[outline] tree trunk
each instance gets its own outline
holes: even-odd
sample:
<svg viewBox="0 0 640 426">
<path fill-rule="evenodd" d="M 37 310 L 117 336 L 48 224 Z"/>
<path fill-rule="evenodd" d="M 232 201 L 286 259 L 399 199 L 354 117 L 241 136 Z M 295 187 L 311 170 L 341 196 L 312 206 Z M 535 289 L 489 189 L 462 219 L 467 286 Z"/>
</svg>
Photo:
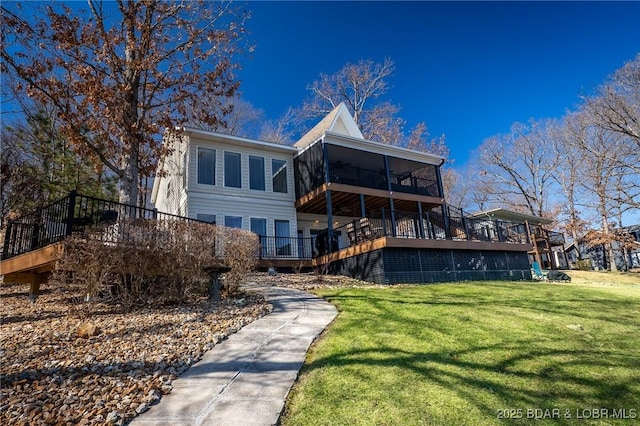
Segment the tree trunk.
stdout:
<svg viewBox="0 0 640 426">
<path fill-rule="evenodd" d="M 132 142 L 128 151 L 123 157 L 121 166 L 123 173 L 119 180 L 119 202 L 124 204 L 133 205 L 137 205 L 138 193 L 138 179 L 139 175 L 138 158 L 138 145 L 136 142 Z"/>
</svg>

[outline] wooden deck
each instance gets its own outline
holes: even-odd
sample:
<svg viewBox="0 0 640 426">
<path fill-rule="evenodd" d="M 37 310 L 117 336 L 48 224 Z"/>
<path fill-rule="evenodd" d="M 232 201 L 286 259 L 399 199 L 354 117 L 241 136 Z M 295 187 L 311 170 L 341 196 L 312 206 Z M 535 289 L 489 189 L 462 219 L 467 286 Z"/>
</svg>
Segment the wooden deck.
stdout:
<svg viewBox="0 0 640 426">
<path fill-rule="evenodd" d="M 31 298 L 36 297 L 39 293 L 40 284 L 46 281 L 49 274 L 55 267 L 56 261 L 60 258 L 62 251 L 63 243 L 55 243 L 48 246 L 7 259 L 0 261 L 0 273 L 3 277 L 3 283 L 22 283 L 30 285 L 29 294 Z"/>
</svg>

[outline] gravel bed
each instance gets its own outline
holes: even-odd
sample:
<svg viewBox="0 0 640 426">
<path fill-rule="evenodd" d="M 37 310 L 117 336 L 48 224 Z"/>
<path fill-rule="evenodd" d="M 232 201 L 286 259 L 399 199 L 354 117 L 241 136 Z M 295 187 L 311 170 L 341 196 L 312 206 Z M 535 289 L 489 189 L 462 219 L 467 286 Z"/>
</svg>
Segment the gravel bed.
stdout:
<svg viewBox="0 0 640 426">
<path fill-rule="evenodd" d="M 204 353 L 229 335 L 271 311 L 271 305 L 250 289 L 257 286 L 277 286 L 308 290 L 323 287 L 354 286 L 372 286 L 368 283 L 339 276 L 304 274 L 283 274 L 254 273 L 247 276 L 244 286 L 245 292 L 214 305 L 202 298 L 183 305 L 138 309 L 123 313 L 121 307 L 104 304 L 93 304 L 90 312 L 79 310 L 72 291 L 45 285 L 35 303 L 30 303 L 27 284 L 0 284 L 0 423 L 15 425 L 73 425 L 108 424 L 123 425 L 171 392 L 173 380 L 201 358 Z M 80 330 L 89 330 L 90 337 L 79 337 Z"/>
<path fill-rule="evenodd" d="M 28 300 L 28 285 L 4 284 L 0 284 L 0 423 L 8 425 L 51 425 L 123 424 L 144 411 L 172 390 L 172 381 L 200 358 L 210 348 L 245 325 L 270 312 L 271 307 L 262 296 L 250 293 L 224 299 L 216 306 L 201 298 L 184 305 L 136 309 L 127 313 L 117 306 L 96 303 L 90 314 L 78 310 L 71 293 L 46 285 L 35 303 Z M 96 334 L 84 338 L 78 335 L 80 327 Z"/>
</svg>

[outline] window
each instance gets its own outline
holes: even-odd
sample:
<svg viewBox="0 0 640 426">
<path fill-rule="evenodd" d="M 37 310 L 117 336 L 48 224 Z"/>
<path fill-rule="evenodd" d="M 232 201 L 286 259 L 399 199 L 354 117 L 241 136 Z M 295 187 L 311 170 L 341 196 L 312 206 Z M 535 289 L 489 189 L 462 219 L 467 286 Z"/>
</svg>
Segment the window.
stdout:
<svg viewBox="0 0 640 426">
<path fill-rule="evenodd" d="M 267 223 L 266 219 L 262 218 L 251 218 L 250 221 L 251 232 L 261 236 L 266 236 L 267 230 L 266 231 Z"/>
<path fill-rule="evenodd" d="M 224 163 L 225 186 L 228 187 L 241 188 L 241 155 L 238 153 L 228 152 L 224 152 Z"/>
<path fill-rule="evenodd" d="M 197 183 L 202 184 L 215 185 L 215 171 L 216 151 L 213 149 L 198 147 L 197 150 L 198 163 L 197 170 L 198 175 L 197 178 Z"/>
<path fill-rule="evenodd" d="M 264 191 L 265 189 L 265 171 L 264 158 L 255 156 L 249 156 L 249 169 L 250 189 Z"/>
<path fill-rule="evenodd" d="M 268 249 L 267 247 L 268 243 L 266 235 L 267 231 L 267 220 L 263 218 L 251 218 L 250 221 L 251 232 L 258 234 L 261 248 L 261 254 L 264 258 L 267 254 Z"/>
<path fill-rule="evenodd" d="M 236 216 L 225 216 L 225 226 L 229 228 L 242 228 L 242 217 Z"/>
<path fill-rule="evenodd" d="M 287 182 L 286 161 L 274 159 L 272 159 L 272 172 L 273 190 L 274 192 L 287 193 Z"/>
<path fill-rule="evenodd" d="M 290 256 L 292 251 L 291 246 L 290 231 L 289 220 L 274 220 L 275 229 L 276 251 L 277 255 L 284 256 Z"/>
<path fill-rule="evenodd" d="M 216 215 L 208 214 L 202 214 L 198 213 L 197 216 L 197 220 L 214 224 L 216 224 Z"/>
</svg>

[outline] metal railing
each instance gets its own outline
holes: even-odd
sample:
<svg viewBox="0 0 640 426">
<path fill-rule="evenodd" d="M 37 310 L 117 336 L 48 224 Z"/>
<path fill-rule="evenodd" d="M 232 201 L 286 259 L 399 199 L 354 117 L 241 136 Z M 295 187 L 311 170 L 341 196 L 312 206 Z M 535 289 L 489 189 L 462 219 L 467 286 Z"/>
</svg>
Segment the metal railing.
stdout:
<svg viewBox="0 0 640 426">
<path fill-rule="evenodd" d="M 278 258 L 293 259 L 311 259 L 315 253 L 314 246 L 314 238 L 291 237 L 260 236 L 260 257 L 263 259 L 274 259 Z"/>
<path fill-rule="evenodd" d="M 530 243 L 526 230 L 523 225 L 515 223 L 497 220 L 476 219 L 463 216 L 447 216 L 435 211 L 425 211 L 422 216 L 415 212 L 391 211 L 387 209 L 382 209 L 378 212 L 373 212 L 367 217 L 355 219 L 340 227 L 333 229 L 332 243 L 329 245 L 328 230 L 321 232 L 316 243 L 320 254 L 331 252 L 383 237 L 418 239 L 500 242 L 522 244 Z M 462 211 L 454 209 L 450 212 Z"/>
<path fill-rule="evenodd" d="M 401 175 L 391 174 L 391 190 L 393 191 L 427 196 L 440 197 L 438 183 L 436 179 L 428 179 L 414 176 L 410 174 Z"/>
<path fill-rule="evenodd" d="M 99 225 L 107 227 L 98 237 L 106 242 L 121 241 L 129 239 L 134 240 L 140 237 L 139 233 L 143 231 L 139 221 L 153 219 L 161 223 L 165 223 L 169 220 L 200 222 L 194 219 L 159 212 L 154 209 L 143 208 L 83 195 L 73 191 L 68 196 L 47 205 L 31 213 L 8 222 L 6 228 L 2 254 L 2 259 L 6 259 L 62 241 L 67 235 L 82 234 Z"/>
<path fill-rule="evenodd" d="M 376 170 L 360 167 L 356 167 L 339 163 L 329 163 L 329 176 L 331 182 L 364 187 L 375 189 L 388 190 L 388 185 L 384 170 Z"/>
</svg>

